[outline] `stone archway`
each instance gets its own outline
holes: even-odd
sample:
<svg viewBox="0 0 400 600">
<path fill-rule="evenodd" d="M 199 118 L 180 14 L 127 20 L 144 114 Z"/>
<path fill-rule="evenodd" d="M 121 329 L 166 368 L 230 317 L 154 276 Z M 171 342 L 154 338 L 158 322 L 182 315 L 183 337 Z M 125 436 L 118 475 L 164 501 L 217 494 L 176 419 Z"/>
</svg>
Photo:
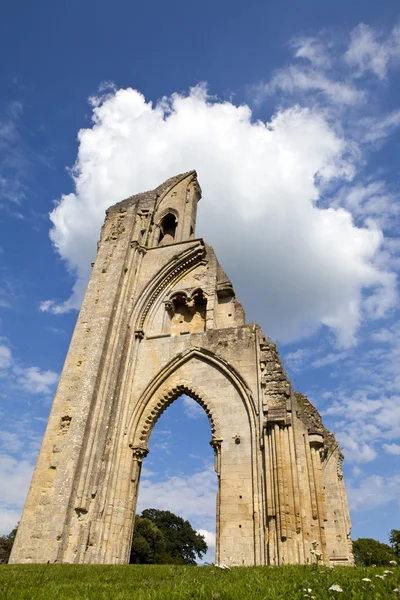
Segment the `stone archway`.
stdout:
<svg viewBox="0 0 400 600">
<path fill-rule="evenodd" d="M 148 442 L 153 428 L 159 417 L 178 396 L 185 393 L 197 401 L 204 409 L 209 419 L 212 433 L 211 444 L 214 450 L 215 469 L 218 479 L 218 489 L 216 513 L 216 560 L 239 565 L 255 565 L 256 561 L 254 544 L 255 534 L 255 514 L 259 512 L 258 488 L 253 485 L 251 474 L 254 469 L 257 454 L 252 433 L 255 423 L 245 386 L 236 373 L 230 371 L 229 367 L 210 353 L 196 348 L 172 360 L 152 381 L 139 400 L 134 402 L 135 406 L 128 429 L 128 436 L 135 460 L 133 496 L 137 499 L 140 477 L 140 465 L 148 450 Z M 217 396 L 224 393 L 224 402 Z M 131 510 L 134 514 L 135 500 Z M 132 535 L 133 528 L 127 537 Z"/>
<path fill-rule="evenodd" d="M 134 540 L 137 526 L 136 516 L 146 508 L 171 511 L 189 521 L 195 530 L 202 529 L 214 534 L 214 541 L 204 560 L 218 561 L 219 553 L 218 533 L 219 527 L 219 497 L 221 440 L 218 436 L 218 425 L 214 420 L 207 399 L 201 391 L 187 382 L 183 382 L 172 389 L 162 386 L 155 411 L 150 408 L 150 402 L 140 421 L 136 437 L 141 445 L 131 445 L 132 454 L 137 463 L 136 472 L 138 476 L 136 492 L 137 502 L 134 512 L 135 521 L 132 526 Z"/>
</svg>

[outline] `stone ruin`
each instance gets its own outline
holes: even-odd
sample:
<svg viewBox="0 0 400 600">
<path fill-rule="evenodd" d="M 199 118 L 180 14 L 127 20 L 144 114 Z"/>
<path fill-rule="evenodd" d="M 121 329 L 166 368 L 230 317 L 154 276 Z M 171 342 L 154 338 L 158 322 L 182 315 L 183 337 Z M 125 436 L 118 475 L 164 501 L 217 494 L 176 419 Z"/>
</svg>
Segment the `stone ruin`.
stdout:
<svg viewBox="0 0 400 600">
<path fill-rule="evenodd" d="M 313 548 L 321 553 L 321 562 L 328 565 L 353 565 L 349 512 L 342 470 L 342 453 L 334 436 L 323 425 L 319 414 L 305 396 L 294 392 L 281 363 L 277 349 L 256 324 L 246 324 L 244 311 L 212 248 L 195 235 L 197 205 L 202 195 L 195 170 L 170 179 L 152 191 L 136 195 L 108 208 L 98 247 L 98 252 L 60 380 L 10 560 L 11 563 L 74 563 L 123 564 L 129 560 L 142 462 L 148 453 L 148 443 L 152 428 L 163 411 L 183 393 L 197 401 L 207 413 L 210 422 L 218 483 L 216 507 L 216 562 L 232 566 L 305 564 L 313 561 Z"/>
</svg>

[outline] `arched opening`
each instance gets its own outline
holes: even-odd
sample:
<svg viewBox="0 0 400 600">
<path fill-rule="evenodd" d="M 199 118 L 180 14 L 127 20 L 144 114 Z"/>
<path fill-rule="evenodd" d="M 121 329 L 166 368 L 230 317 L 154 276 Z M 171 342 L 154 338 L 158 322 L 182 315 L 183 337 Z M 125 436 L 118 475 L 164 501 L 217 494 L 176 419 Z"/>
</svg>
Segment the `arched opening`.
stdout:
<svg viewBox="0 0 400 600">
<path fill-rule="evenodd" d="M 177 219 L 173 213 L 167 213 L 161 221 L 159 226 L 160 232 L 159 234 L 158 245 L 167 245 L 172 243 L 175 241 L 175 237 L 177 225 Z"/>
<path fill-rule="evenodd" d="M 168 511 L 188 521 L 194 530 L 204 536 L 208 547 L 207 554 L 196 562 L 215 562 L 216 503 L 218 479 L 214 469 L 214 451 L 210 444 L 212 433 L 209 419 L 204 409 L 192 398 L 187 394 L 183 394 L 171 403 L 155 424 L 152 430 L 149 442 L 149 453 L 142 465 L 136 514 L 140 515 L 144 509 L 156 509 L 160 511 Z M 142 529 L 137 538 L 140 542 L 143 554 L 138 553 L 138 544 L 135 545 L 135 530 L 133 536 L 134 554 L 131 554 L 131 562 L 145 562 L 145 557 L 149 556 L 151 560 L 157 563 L 180 562 L 170 555 L 170 546 L 161 544 L 159 534 L 153 529 L 146 546 L 146 534 Z"/>
</svg>

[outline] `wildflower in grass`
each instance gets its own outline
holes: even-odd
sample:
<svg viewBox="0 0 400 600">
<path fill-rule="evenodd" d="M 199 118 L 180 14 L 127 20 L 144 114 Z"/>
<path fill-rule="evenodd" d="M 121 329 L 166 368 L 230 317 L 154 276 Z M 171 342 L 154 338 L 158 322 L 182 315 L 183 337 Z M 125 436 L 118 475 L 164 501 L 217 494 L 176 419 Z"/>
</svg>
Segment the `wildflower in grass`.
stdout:
<svg viewBox="0 0 400 600">
<path fill-rule="evenodd" d="M 339 585 L 336 584 L 333 584 L 329 589 L 329 591 L 334 591 L 339 593 L 344 591 L 342 589 Z"/>
<path fill-rule="evenodd" d="M 384 580 L 385 576 L 384 578 L 384 575 L 375 575 L 376 578 L 380 578 L 380 579 Z"/>
<path fill-rule="evenodd" d="M 390 562 L 389 560 L 389 564 L 394 565 L 394 566 L 398 564 L 397 563 L 395 560 L 391 560 Z"/>
<path fill-rule="evenodd" d="M 396 588 L 392 591 L 395 593 L 400 594 L 400 588 Z"/>
<path fill-rule="evenodd" d="M 363 578 L 362 581 L 369 582 L 370 582 L 372 581 L 368 578 Z"/>
<path fill-rule="evenodd" d="M 310 588 L 304 588 L 303 591 L 308 592 L 306 593 L 310 594 L 312 593 L 312 589 Z"/>
<path fill-rule="evenodd" d="M 328 568 L 332 570 L 333 569 L 335 568 L 334 565 L 329 565 Z"/>
<path fill-rule="evenodd" d="M 384 573 L 385 575 L 392 574 L 393 574 L 393 572 L 389 570 L 385 570 Z"/>
</svg>

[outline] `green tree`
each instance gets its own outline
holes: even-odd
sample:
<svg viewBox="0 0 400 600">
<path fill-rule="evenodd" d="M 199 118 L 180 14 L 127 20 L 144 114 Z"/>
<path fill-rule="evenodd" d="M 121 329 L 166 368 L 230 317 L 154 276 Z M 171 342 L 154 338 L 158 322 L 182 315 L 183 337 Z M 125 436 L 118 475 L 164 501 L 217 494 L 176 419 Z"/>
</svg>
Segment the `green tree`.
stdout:
<svg viewBox="0 0 400 600">
<path fill-rule="evenodd" d="M 162 511 L 155 509 L 146 509 L 136 519 L 132 546 L 131 559 L 132 563 L 175 564 L 181 564 L 196 565 L 196 557 L 201 558 L 207 551 L 207 545 L 204 538 L 193 529 L 189 522 L 174 514 L 169 511 Z"/>
<path fill-rule="evenodd" d="M 15 538 L 18 525 L 11 532 L 11 533 L 5 536 L 0 536 L 0 564 L 7 564 L 11 553 L 12 548 Z"/>
<path fill-rule="evenodd" d="M 390 537 L 389 539 L 393 549 L 393 550 L 399 559 L 400 555 L 400 530 L 398 530 L 392 529 L 390 533 Z"/>
<path fill-rule="evenodd" d="M 396 556 L 392 548 L 388 545 L 371 538 L 359 538 L 353 542 L 353 551 L 356 563 L 359 566 L 369 566 L 373 564 L 380 566 L 388 566 L 391 560 L 395 560 Z"/>
<path fill-rule="evenodd" d="M 151 520 L 137 516 L 135 520 L 135 529 L 132 544 L 130 560 L 130 564 L 160 564 L 163 559 L 166 552 L 165 547 L 164 535 Z"/>
</svg>

